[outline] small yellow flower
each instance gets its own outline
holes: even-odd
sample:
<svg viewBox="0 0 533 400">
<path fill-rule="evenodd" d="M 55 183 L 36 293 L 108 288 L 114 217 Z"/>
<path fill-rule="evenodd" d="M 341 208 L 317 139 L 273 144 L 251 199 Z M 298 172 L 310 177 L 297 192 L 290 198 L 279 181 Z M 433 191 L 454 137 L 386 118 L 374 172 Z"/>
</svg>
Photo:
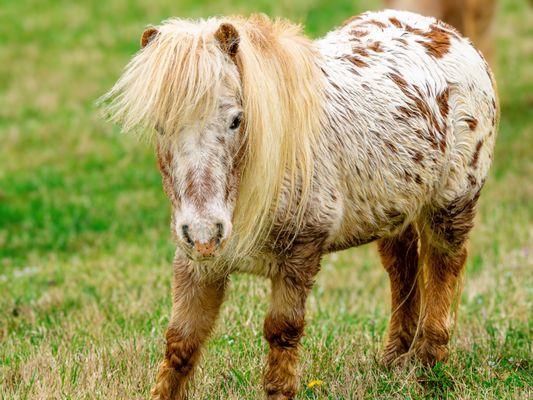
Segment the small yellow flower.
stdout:
<svg viewBox="0 0 533 400">
<path fill-rule="evenodd" d="M 313 380 L 308 383 L 307 386 L 308 388 L 312 388 L 316 386 L 320 386 L 324 384 L 325 383 L 321 380 L 320 380 L 316 379 L 318 380 Z"/>
</svg>

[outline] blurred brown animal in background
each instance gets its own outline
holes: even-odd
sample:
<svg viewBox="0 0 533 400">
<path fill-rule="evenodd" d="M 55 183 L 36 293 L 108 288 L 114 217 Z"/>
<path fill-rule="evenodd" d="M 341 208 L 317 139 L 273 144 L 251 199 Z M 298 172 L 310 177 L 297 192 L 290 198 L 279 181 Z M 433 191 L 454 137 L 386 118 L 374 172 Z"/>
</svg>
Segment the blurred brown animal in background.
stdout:
<svg viewBox="0 0 533 400">
<path fill-rule="evenodd" d="M 471 39 L 474 44 L 482 53 L 489 64 L 493 65 L 494 49 L 494 40 L 493 29 L 497 5 L 497 0 L 384 0 L 386 7 L 400 10 L 404 10 L 416 12 L 426 16 L 431 16 L 444 21 L 458 29 L 463 35 Z"/>
</svg>

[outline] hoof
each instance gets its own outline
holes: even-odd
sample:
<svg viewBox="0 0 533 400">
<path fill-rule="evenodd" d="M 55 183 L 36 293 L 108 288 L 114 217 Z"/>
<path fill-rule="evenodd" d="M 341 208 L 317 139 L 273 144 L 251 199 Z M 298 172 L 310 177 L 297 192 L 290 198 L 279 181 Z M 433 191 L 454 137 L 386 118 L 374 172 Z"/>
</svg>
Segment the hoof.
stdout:
<svg viewBox="0 0 533 400">
<path fill-rule="evenodd" d="M 393 340 L 389 340 L 383 351 L 383 355 L 381 360 L 382 364 L 386 367 L 403 367 L 406 363 L 410 357 L 410 344 L 412 339 L 411 337 L 408 339 L 399 337 Z"/>
<path fill-rule="evenodd" d="M 277 393 L 273 394 L 267 394 L 267 400 L 290 400 L 294 399 L 294 395 L 289 395 L 281 393 Z"/>
<path fill-rule="evenodd" d="M 173 368 L 169 364 L 167 360 L 166 360 L 161 363 L 155 384 L 151 391 L 151 400 L 186 400 L 186 395 L 185 386 L 183 381 Z"/>
<path fill-rule="evenodd" d="M 448 356 L 448 351 L 446 345 L 429 343 L 423 339 L 415 346 L 415 354 L 418 360 L 423 364 L 427 366 L 432 367 L 438 362 L 445 362 Z"/>
<path fill-rule="evenodd" d="M 278 387 L 269 387 L 269 385 L 268 384 L 265 388 L 266 394 L 266 398 L 269 400 L 291 400 L 295 398 L 297 390 L 292 387 L 290 388 L 281 389 Z"/>
<path fill-rule="evenodd" d="M 407 364 L 411 357 L 409 352 L 400 352 L 396 350 L 386 351 L 382 357 L 381 362 L 384 367 L 389 368 L 403 368 Z"/>
</svg>

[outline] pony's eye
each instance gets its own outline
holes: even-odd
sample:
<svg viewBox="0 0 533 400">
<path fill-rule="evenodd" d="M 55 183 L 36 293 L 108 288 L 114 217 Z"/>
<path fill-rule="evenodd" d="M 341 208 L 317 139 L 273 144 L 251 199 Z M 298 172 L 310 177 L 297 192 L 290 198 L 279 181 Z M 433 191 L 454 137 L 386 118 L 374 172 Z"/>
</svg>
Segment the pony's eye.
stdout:
<svg viewBox="0 0 533 400">
<path fill-rule="evenodd" d="M 230 129 L 233 130 L 237 129 L 240 125 L 242 121 L 242 113 L 239 113 L 233 120 L 230 126 Z"/>
</svg>

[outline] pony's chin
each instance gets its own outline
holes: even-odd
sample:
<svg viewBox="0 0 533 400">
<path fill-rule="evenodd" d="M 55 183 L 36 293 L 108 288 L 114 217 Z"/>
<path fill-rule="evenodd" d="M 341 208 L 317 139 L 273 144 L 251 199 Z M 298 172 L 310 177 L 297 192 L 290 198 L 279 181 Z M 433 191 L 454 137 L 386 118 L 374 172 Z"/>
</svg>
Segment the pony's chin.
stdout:
<svg viewBox="0 0 533 400">
<path fill-rule="evenodd" d="M 223 264 L 224 264 L 223 259 L 219 254 L 216 254 L 208 256 L 203 256 L 180 248 L 180 252 L 184 258 L 186 258 L 193 269 L 204 274 L 208 274 L 212 271 L 215 272 L 221 269 Z"/>
<path fill-rule="evenodd" d="M 192 255 L 194 256 L 190 256 L 189 260 L 194 263 L 200 264 L 202 267 L 202 265 L 209 266 L 215 263 L 218 258 L 220 258 L 215 255 L 209 256 L 196 256 Z"/>
<path fill-rule="evenodd" d="M 215 281 L 229 275 L 231 271 L 228 264 L 223 261 L 221 257 L 215 257 L 198 259 L 196 260 L 191 260 L 190 267 L 198 282 L 205 281 L 203 282 L 211 281 Z"/>
</svg>

